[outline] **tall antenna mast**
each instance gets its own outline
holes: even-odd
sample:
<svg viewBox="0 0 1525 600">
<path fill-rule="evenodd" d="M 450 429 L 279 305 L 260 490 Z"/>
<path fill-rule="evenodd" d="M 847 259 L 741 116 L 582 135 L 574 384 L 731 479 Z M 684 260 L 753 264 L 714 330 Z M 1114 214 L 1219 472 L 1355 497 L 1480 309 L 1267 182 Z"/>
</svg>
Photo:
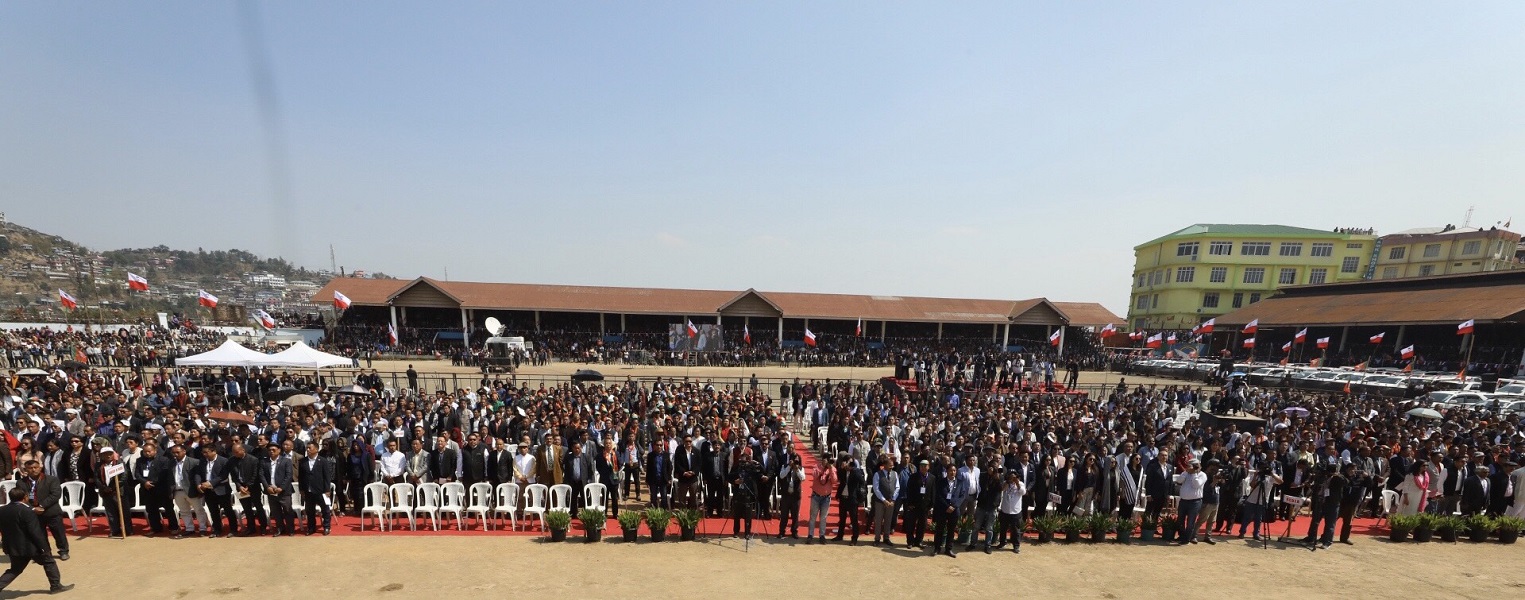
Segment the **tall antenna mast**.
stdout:
<svg viewBox="0 0 1525 600">
<path fill-rule="evenodd" d="M 1462 227 L 1470 227 L 1470 221 L 1472 217 L 1474 212 L 1475 206 L 1469 206 L 1466 213 Z"/>
<path fill-rule="evenodd" d="M 337 273 L 338 271 L 337 265 L 335 257 L 335 253 L 333 244 L 330 245 L 331 272 Z"/>
</svg>

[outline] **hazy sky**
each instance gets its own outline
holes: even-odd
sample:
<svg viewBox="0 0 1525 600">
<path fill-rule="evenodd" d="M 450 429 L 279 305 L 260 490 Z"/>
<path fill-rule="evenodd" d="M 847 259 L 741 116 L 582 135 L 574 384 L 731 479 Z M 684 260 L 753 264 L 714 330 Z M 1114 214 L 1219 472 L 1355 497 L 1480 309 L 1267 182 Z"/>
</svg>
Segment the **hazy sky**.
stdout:
<svg viewBox="0 0 1525 600">
<path fill-rule="evenodd" d="M 0 2 L 0 207 L 11 220 L 100 248 L 157 245 L 245 249 L 325 268 L 331 242 L 343 267 L 470 280 L 1101 301 L 1119 314 L 1126 309 L 1133 245 L 1195 222 L 1272 222 L 1312 227 L 1371 226 L 1386 231 L 1459 222 L 1475 204 L 1474 225 L 1525 217 L 1525 2 L 1284 2 L 820 3 L 263 3 L 257 5 L 290 165 L 289 209 L 279 201 L 238 4 L 198 2 Z"/>
</svg>

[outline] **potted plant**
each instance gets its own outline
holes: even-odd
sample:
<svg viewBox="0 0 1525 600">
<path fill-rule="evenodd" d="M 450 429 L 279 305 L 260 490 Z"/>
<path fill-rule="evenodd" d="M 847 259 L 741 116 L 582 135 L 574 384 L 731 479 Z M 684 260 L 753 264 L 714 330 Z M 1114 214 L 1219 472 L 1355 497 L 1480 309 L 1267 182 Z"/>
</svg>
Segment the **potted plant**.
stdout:
<svg viewBox="0 0 1525 600">
<path fill-rule="evenodd" d="M 1037 543 L 1049 543 L 1053 541 L 1054 537 L 1054 533 L 1062 527 L 1064 518 L 1060 515 L 1049 513 L 1032 519 L 1032 524 L 1034 529 L 1037 533 Z"/>
<path fill-rule="evenodd" d="M 545 512 L 545 520 L 550 533 L 550 541 L 555 542 L 561 542 L 565 540 L 567 532 L 571 522 L 571 516 L 570 512 L 556 510 Z"/>
<path fill-rule="evenodd" d="M 1431 514 L 1418 514 L 1412 533 L 1412 537 L 1415 542 L 1429 542 L 1433 536 L 1434 530 L 1437 524 L 1438 516 Z"/>
<path fill-rule="evenodd" d="M 1469 539 L 1474 542 L 1485 542 L 1494 529 L 1494 523 L 1492 519 L 1482 514 L 1477 514 L 1466 518 Z"/>
<path fill-rule="evenodd" d="M 672 520 L 673 516 L 671 512 L 665 509 L 659 508 L 652 508 L 645 511 L 645 518 L 652 543 L 665 541 L 667 530 Z"/>
<path fill-rule="evenodd" d="M 1466 528 L 1466 523 L 1463 517 L 1452 515 L 1447 515 L 1436 518 L 1435 531 L 1443 542 L 1457 542 L 1460 531 Z"/>
<path fill-rule="evenodd" d="M 1167 542 L 1174 542 L 1179 531 L 1180 525 L 1179 517 L 1175 515 L 1167 515 L 1160 518 L 1162 534 L 1162 539 Z"/>
<path fill-rule="evenodd" d="M 680 541 L 691 541 L 695 539 L 695 533 L 698 526 L 703 517 L 703 513 L 696 509 L 679 509 L 675 511 L 675 518 L 680 527 Z"/>
<path fill-rule="evenodd" d="M 973 541 L 974 531 L 974 519 L 971 511 L 961 515 L 956 524 L 957 537 L 955 543 L 963 545 L 971 545 Z"/>
<path fill-rule="evenodd" d="M 1082 532 L 1086 529 L 1087 522 L 1086 518 L 1078 516 L 1065 516 L 1061 527 L 1065 534 L 1065 542 L 1070 543 L 1080 541 Z"/>
<path fill-rule="evenodd" d="M 585 534 L 585 543 L 594 543 L 601 540 L 602 533 L 606 527 L 607 520 L 603 511 L 598 509 L 590 508 L 584 508 L 578 514 L 578 519 Z"/>
<path fill-rule="evenodd" d="M 1091 543 L 1105 542 L 1107 534 L 1111 532 L 1115 526 L 1114 520 L 1108 515 L 1099 513 L 1095 513 L 1085 518 L 1086 522 L 1086 529 L 1089 533 Z"/>
<path fill-rule="evenodd" d="M 1154 540 L 1160 524 L 1157 516 L 1145 516 L 1139 523 L 1139 534 L 1140 540 L 1145 542 Z"/>
<path fill-rule="evenodd" d="M 1406 541 L 1410 533 L 1417 525 L 1417 515 L 1410 515 L 1394 514 L 1389 517 L 1388 521 L 1390 532 L 1390 540 L 1394 542 L 1401 542 Z"/>
<path fill-rule="evenodd" d="M 1512 544 L 1516 542 L 1522 529 L 1525 529 L 1525 519 L 1518 517 L 1505 516 L 1494 519 L 1495 527 L 1500 542 L 1506 544 Z"/>
<path fill-rule="evenodd" d="M 639 526 L 644 517 L 643 511 L 624 511 L 617 516 L 617 521 L 621 528 L 623 541 L 628 542 L 636 542 L 638 537 Z"/>
<path fill-rule="evenodd" d="M 1118 541 L 1123 544 L 1130 544 L 1134 529 L 1139 525 L 1138 520 L 1127 517 L 1119 517 L 1114 520 L 1114 526 Z"/>
</svg>

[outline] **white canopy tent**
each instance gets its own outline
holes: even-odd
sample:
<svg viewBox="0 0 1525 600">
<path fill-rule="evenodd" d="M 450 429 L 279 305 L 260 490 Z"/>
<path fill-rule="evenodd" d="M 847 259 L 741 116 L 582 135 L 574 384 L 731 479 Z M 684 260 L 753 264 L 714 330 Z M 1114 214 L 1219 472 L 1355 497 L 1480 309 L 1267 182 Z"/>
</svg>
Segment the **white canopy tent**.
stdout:
<svg viewBox="0 0 1525 600">
<path fill-rule="evenodd" d="M 266 360 L 258 366 L 311 369 L 319 369 L 337 367 L 349 367 L 354 365 L 354 359 L 323 352 L 314 349 L 302 342 L 297 342 L 285 350 L 275 354 L 266 356 Z"/>
<path fill-rule="evenodd" d="M 178 358 L 175 362 L 177 366 L 205 366 L 250 367 L 263 366 L 273 356 L 249 349 L 229 339 L 218 347 L 210 351 L 182 358 Z"/>
</svg>

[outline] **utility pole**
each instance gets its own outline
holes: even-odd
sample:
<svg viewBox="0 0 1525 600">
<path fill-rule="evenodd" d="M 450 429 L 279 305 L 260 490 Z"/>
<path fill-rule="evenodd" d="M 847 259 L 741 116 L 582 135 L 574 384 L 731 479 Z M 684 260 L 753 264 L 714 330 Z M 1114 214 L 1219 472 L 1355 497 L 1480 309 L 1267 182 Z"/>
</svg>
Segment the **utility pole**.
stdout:
<svg viewBox="0 0 1525 600">
<path fill-rule="evenodd" d="M 331 273 L 338 273 L 338 269 L 335 256 L 335 252 L 333 244 L 330 244 Z"/>
</svg>

